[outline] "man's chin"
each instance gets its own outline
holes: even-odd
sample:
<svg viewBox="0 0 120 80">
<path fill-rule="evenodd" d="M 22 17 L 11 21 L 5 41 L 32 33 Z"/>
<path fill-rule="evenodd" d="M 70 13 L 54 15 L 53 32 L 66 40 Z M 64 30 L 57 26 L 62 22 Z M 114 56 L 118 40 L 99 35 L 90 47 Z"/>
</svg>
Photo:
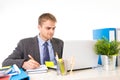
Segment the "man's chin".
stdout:
<svg viewBox="0 0 120 80">
<path fill-rule="evenodd" d="M 54 37 L 49 37 L 49 39 L 52 39 Z"/>
</svg>

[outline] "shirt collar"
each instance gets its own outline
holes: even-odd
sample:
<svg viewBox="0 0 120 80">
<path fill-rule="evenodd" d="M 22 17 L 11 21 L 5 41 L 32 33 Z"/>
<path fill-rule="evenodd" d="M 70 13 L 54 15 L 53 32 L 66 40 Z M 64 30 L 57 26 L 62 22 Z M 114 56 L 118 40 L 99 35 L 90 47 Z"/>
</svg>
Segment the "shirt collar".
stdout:
<svg viewBox="0 0 120 80">
<path fill-rule="evenodd" d="M 38 34 L 38 37 L 37 35 L 39 43 L 41 46 L 46 42 L 42 39 L 41 38 Z M 51 47 L 51 43 L 49 39 L 47 42 L 48 42 L 48 47 L 50 45 Z"/>
</svg>

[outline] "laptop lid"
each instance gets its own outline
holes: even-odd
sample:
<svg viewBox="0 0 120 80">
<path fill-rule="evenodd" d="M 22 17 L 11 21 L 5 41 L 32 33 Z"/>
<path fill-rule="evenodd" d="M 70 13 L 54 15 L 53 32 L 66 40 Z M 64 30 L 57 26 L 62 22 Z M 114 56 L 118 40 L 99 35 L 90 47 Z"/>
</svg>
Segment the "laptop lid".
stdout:
<svg viewBox="0 0 120 80">
<path fill-rule="evenodd" d="M 63 58 L 65 60 L 67 60 L 67 64 L 66 67 L 67 65 L 67 70 L 70 70 L 73 65 L 73 70 L 84 69 L 88 68 L 97 67 L 98 63 L 98 55 L 96 55 L 93 49 L 95 42 L 94 40 L 68 40 L 64 41 Z"/>
</svg>

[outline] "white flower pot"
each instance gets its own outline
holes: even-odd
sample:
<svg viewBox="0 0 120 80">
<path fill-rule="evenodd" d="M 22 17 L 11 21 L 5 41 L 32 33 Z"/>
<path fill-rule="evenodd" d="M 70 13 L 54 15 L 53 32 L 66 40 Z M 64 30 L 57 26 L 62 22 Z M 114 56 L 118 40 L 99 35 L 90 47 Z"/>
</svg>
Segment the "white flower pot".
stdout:
<svg viewBox="0 0 120 80">
<path fill-rule="evenodd" d="M 102 60 L 103 69 L 106 70 L 115 70 L 116 68 L 116 56 L 109 57 L 105 55 L 103 55 L 101 56 Z"/>
</svg>

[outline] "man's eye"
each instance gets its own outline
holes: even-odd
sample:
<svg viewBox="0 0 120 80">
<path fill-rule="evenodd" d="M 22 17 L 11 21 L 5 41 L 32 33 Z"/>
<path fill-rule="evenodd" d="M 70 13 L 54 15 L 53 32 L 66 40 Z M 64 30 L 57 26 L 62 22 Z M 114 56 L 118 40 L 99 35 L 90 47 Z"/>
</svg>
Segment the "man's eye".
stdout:
<svg viewBox="0 0 120 80">
<path fill-rule="evenodd" d="M 53 29 L 54 31 L 56 27 L 54 27 Z"/>
<path fill-rule="evenodd" d="M 48 27 L 47 26 L 47 30 L 50 30 L 52 28 Z"/>
<path fill-rule="evenodd" d="M 53 29 L 51 30 L 55 30 L 55 26 L 54 28 L 49 27 L 45 28 L 48 30 Z"/>
</svg>

